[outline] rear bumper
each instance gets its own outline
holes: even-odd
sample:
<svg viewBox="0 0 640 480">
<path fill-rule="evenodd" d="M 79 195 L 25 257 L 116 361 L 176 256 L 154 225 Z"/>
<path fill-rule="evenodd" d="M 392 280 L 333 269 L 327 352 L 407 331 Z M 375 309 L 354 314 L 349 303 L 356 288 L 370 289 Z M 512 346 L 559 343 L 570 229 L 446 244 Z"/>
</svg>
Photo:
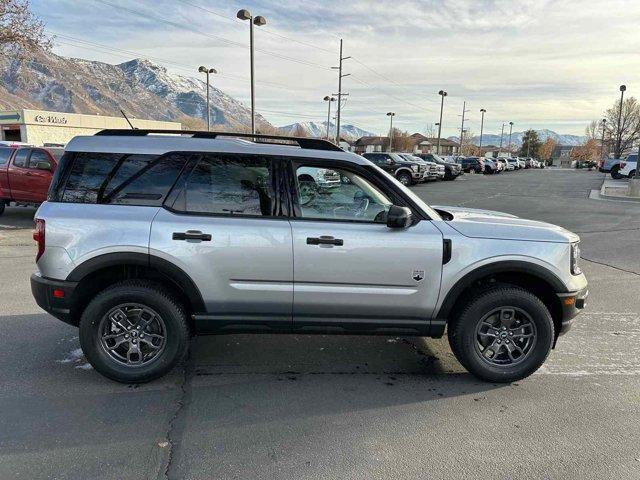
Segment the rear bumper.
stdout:
<svg viewBox="0 0 640 480">
<path fill-rule="evenodd" d="M 560 299 L 562 307 L 562 322 L 559 335 L 562 335 L 569 331 L 576 316 L 583 310 L 586 305 L 586 301 L 589 294 L 588 287 L 586 286 L 581 290 L 576 292 L 557 294 Z"/>
<path fill-rule="evenodd" d="M 74 293 L 78 282 L 71 282 L 59 280 L 49 279 L 33 273 L 30 278 L 32 294 L 38 305 L 44 310 L 63 322 L 76 326 L 78 324 L 74 309 Z M 60 297 L 54 296 L 54 291 L 63 292 L 64 296 Z"/>
</svg>

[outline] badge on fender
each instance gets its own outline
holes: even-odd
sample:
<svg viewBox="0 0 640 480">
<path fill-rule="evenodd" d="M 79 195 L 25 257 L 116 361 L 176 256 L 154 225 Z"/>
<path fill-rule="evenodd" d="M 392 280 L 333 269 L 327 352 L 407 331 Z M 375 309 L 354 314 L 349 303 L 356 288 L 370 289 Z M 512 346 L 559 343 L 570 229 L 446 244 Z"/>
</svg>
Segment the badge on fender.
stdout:
<svg viewBox="0 0 640 480">
<path fill-rule="evenodd" d="M 417 282 L 419 282 L 423 280 L 425 276 L 425 271 L 423 270 L 414 270 L 412 273 L 412 279 Z"/>
</svg>

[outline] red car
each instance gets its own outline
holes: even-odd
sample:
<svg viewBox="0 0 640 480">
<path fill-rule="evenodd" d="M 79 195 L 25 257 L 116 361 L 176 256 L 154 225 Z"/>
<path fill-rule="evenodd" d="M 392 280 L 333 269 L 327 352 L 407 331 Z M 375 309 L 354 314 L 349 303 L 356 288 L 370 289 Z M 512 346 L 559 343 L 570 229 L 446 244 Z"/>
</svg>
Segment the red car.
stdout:
<svg viewBox="0 0 640 480">
<path fill-rule="evenodd" d="M 51 149 L 11 144 L 7 146 L 0 146 L 0 215 L 4 212 L 6 206 L 13 202 L 23 205 L 37 205 L 46 200 L 49 185 L 58 163 L 57 159 L 63 154 L 63 149 Z"/>
</svg>

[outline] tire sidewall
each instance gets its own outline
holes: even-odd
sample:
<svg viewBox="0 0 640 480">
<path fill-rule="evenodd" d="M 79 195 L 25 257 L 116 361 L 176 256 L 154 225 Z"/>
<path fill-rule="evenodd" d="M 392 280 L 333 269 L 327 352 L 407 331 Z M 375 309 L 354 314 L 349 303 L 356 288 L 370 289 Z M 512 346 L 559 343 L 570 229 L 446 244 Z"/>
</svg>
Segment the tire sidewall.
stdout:
<svg viewBox="0 0 640 480">
<path fill-rule="evenodd" d="M 403 185 L 408 186 L 412 184 L 412 180 L 410 175 L 409 174 L 405 172 L 401 172 L 398 176 L 398 179 Z M 404 182 L 402 182 L 402 177 L 403 178 L 407 179 L 406 183 Z"/>
<path fill-rule="evenodd" d="M 80 321 L 79 336 L 81 347 L 88 361 L 98 372 L 111 379 L 122 382 L 136 383 L 149 381 L 163 375 L 173 368 L 183 357 L 188 346 L 188 336 L 183 326 L 184 322 L 184 314 L 181 309 L 164 294 L 160 291 L 152 288 L 128 285 L 109 288 L 92 300 L 83 313 Z M 102 319 L 112 308 L 124 303 L 137 303 L 150 307 L 161 316 L 164 322 L 166 331 L 165 348 L 154 361 L 147 365 L 133 368 L 124 366 L 113 359 L 105 352 L 100 343 L 99 328 Z"/>
<path fill-rule="evenodd" d="M 481 295 L 463 312 L 458 329 L 461 363 L 473 374 L 483 379 L 498 382 L 508 382 L 515 381 L 528 376 L 535 372 L 544 362 L 549 354 L 553 343 L 554 335 L 553 320 L 546 306 L 536 297 L 523 290 L 507 288 L 497 290 L 488 295 Z M 528 313 L 535 325 L 537 334 L 535 345 L 527 358 L 518 364 L 504 367 L 492 365 L 482 359 L 475 346 L 476 338 L 476 327 L 481 318 L 494 309 L 500 307 L 516 307 Z"/>
</svg>

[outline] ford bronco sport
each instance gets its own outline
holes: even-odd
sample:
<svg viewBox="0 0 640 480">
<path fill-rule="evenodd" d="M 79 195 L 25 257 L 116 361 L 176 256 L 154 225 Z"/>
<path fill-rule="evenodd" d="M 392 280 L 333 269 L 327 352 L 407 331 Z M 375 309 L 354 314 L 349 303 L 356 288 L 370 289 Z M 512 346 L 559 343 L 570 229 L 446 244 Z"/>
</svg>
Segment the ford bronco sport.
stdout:
<svg viewBox="0 0 640 480">
<path fill-rule="evenodd" d="M 572 319 L 584 306 L 588 284 L 579 267 L 578 236 L 560 227 L 495 212 L 445 207 L 431 208 L 393 177 L 369 161 L 322 140 L 203 132 L 163 132 L 139 130 L 107 130 L 92 136 L 77 137 L 69 143 L 53 179 L 48 199 L 36 212 L 37 272 L 31 277 L 32 293 L 41 307 L 57 318 L 79 328 L 80 344 L 89 362 L 102 374 L 120 382 L 146 382 L 165 374 L 186 355 L 190 335 L 250 332 L 372 334 L 442 337 L 446 329 L 452 350 L 464 367 L 480 378 L 494 382 L 509 382 L 528 376 L 542 365 L 560 334 L 568 329 Z M 336 179 L 336 185 L 323 189 L 300 189 L 305 177 Z"/>
</svg>

